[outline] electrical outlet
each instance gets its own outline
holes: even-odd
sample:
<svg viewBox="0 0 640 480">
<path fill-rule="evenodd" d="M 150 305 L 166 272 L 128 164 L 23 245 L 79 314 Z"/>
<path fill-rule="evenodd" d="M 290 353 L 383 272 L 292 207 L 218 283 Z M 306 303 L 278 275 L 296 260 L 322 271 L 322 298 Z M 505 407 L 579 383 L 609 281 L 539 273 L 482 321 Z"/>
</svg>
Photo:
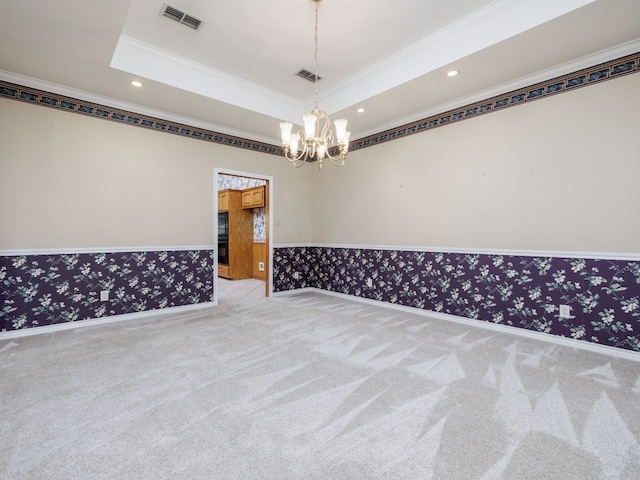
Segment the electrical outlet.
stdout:
<svg viewBox="0 0 640 480">
<path fill-rule="evenodd" d="M 100 291 L 100 301 L 104 302 L 109 300 L 109 290 L 104 290 Z"/>
<path fill-rule="evenodd" d="M 559 317 L 562 318 L 571 318 L 571 307 L 568 305 L 559 305 Z"/>
<path fill-rule="evenodd" d="M 300 279 L 300 272 L 294 272 L 293 274 L 293 278 L 296 280 Z"/>
<path fill-rule="evenodd" d="M 265 269 L 264 262 L 258 262 L 258 270 L 260 271 L 264 271 Z"/>
<path fill-rule="evenodd" d="M 373 286 L 373 282 L 371 278 L 367 278 L 366 283 L 367 287 L 371 287 Z"/>
</svg>

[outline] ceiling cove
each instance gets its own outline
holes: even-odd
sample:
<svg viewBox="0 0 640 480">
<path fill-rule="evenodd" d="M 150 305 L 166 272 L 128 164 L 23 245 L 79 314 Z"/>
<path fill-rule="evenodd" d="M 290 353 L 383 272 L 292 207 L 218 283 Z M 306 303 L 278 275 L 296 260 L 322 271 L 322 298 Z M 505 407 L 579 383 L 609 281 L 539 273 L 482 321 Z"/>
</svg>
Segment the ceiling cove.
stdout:
<svg viewBox="0 0 640 480">
<path fill-rule="evenodd" d="M 496 0 L 430 35 L 339 82 L 322 92 L 324 110 L 330 115 L 382 93 L 488 47 L 591 3 L 596 0 L 555 0 L 551 2 L 538 2 L 527 0 Z M 313 105 L 312 91 L 307 99 L 301 101 L 284 94 L 156 47 L 125 34 L 121 34 L 109 65 L 116 69 L 276 118 L 297 123 L 302 112 L 310 109 Z"/>
</svg>

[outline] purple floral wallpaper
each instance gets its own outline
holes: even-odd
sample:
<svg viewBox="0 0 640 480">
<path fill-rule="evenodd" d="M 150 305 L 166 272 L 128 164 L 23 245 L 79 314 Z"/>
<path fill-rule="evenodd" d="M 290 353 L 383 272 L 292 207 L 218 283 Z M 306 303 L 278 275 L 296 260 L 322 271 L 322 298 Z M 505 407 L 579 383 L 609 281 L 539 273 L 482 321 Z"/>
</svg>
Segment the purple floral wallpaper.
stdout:
<svg viewBox="0 0 640 480">
<path fill-rule="evenodd" d="M 286 247 L 274 249 L 274 292 L 310 287 L 406 306 L 522 328 L 640 352 L 640 265 L 640 261 L 437 252 L 324 247 Z M 559 305 L 570 306 L 570 316 L 566 318 L 560 316 Z"/>
<path fill-rule="evenodd" d="M 0 331 L 5 331 L 102 317 L 213 301 L 213 250 L 177 250 L 173 251 L 151 251 L 0 256 Z M 109 290 L 109 301 L 101 301 L 99 293 L 104 290 Z"/>
</svg>

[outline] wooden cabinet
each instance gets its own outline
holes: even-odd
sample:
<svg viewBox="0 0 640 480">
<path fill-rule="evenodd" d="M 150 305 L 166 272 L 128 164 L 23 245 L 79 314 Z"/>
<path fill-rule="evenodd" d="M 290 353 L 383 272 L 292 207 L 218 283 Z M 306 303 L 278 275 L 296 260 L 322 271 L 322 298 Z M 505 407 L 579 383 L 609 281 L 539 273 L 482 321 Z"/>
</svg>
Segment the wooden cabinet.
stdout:
<svg viewBox="0 0 640 480">
<path fill-rule="evenodd" d="M 245 209 L 257 208 L 264 207 L 265 203 L 265 191 L 264 186 L 257 186 L 242 191 L 242 208 Z"/>
<path fill-rule="evenodd" d="M 227 265 L 218 264 L 218 276 L 225 277 L 229 277 L 229 266 Z"/>
<path fill-rule="evenodd" d="M 228 211 L 229 209 L 229 190 L 223 190 L 218 193 L 218 211 Z"/>
<path fill-rule="evenodd" d="M 236 190 L 224 190 L 219 193 L 218 201 L 219 205 L 219 211 L 228 211 L 228 235 L 227 240 L 228 264 L 218 264 L 218 275 L 232 280 L 252 278 L 253 274 L 253 211 L 242 209 L 242 191 Z"/>
<path fill-rule="evenodd" d="M 257 242 L 253 244 L 253 277 L 262 280 L 266 280 L 267 258 L 267 243 Z"/>
</svg>

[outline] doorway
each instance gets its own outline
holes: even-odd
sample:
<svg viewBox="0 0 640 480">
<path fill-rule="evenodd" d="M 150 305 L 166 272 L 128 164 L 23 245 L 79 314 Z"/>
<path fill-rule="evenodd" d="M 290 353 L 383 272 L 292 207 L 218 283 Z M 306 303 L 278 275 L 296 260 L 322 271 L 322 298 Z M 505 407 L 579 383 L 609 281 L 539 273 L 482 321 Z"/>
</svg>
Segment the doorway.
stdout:
<svg viewBox="0 0 640 480">
<path fill-rule="evenodd" d="M 272 221 L 273 177 L 247 172 L 218 168 L 214 168 L 214 196 L 213 200 L 214 218 L 214 303 L 219 304 L 221 300 L 225 303 L 240 302 L 244 299 L 252 299 L 271 296 L 273 282 L 271 265 L 273 256 L 272 239 Z M 243 225 L 240 231 L 236 229 L 235 225 Z M 251 227 L 246 225 L 251 222 Z"/>
</svg>

